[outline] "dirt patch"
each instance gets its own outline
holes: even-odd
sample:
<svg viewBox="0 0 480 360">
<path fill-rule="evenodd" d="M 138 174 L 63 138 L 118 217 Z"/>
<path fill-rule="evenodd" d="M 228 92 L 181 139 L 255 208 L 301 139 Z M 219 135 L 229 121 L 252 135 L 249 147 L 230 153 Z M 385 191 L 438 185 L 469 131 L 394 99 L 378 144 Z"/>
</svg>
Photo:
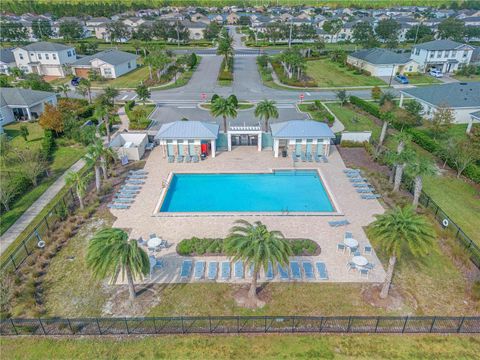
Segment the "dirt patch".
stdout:
<svg viewBox="0 0 480 360">
<path fill-rule="evenodd" d="M 402 295 L 392 286 L 390 289 L 388 297 L 385 299 L 380 298 L 380 292 L 383 285 L 373 285 L 362 289 L 362 296 L 364 301 L 372 306 L 381 308 L 387 311 L 396 311 L 401 310 L 404 306 L 404 300 Z"/>
<path fill-rule="evenodd" d="M 348 148 L 337 146 L 339 152 L 347 167 L 358 168 L 371 172 L 378 172 L 387 175 L 389 174 L 389 170 L 387 166 L 381 165 L 377 162 L 373 161 L 369 153 L 362 147 Z"/>
<path fill-rule="evenodd" d="M 253 299 L 248 296 L 249 290 L 249 286 L 242 286 L 235 292 L 233 296 L 236 304 L 241 307 L 252 309 L 262 308 L 266 303 L 266 301 L 262 300 L 257 288 L 257 293 L 258 297 L 257 299 Z"/>
<path fill-rule="evenodd" d="M 102 315 L 115 317 L 120 316 L 143 316 L 150 308 L 159 304 L 161 299 L 161 292 L 158 285 L 154 284 L 150 284 L 146 285 L 136 285 L 137 296 L 132 303 L 129 298 L 128 286 L 126 285 L 117 286 L 115 291 L 104 306 L 102 311 Z"/>
</svg>

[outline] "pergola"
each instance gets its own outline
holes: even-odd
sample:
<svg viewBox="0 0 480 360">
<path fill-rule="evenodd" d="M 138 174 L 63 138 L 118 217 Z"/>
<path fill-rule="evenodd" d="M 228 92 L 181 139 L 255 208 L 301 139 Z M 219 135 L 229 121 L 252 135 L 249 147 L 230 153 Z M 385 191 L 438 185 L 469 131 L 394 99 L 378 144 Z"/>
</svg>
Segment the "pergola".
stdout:
<svg viewBox="0 0 480 360">
<path fill-rule="evenodd" d="M 261 126 L 230 126 L 229 130 L 227 131 L 228 151 L 232 151 L 232 136 L 244 137 L 248 138 L 252 136 L 257 136 L 257 147 L 258 151 L 262 151 L 262 131 Z M 244 144 L 247 145 L 249 144 Z"/>
</svg>

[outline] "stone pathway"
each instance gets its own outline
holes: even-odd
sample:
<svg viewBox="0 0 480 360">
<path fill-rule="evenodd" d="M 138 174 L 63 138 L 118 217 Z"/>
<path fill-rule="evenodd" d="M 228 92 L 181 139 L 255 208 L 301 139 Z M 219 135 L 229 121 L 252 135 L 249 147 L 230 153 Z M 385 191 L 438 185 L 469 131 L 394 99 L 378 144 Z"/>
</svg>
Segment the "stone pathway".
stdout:
<svg viewBox="0 0 480 360">
<path fill-rule="evenodd" d="M 8 247 L 27 227 L 32 221 L 43 209 L 58 193 L 65 185 L 65 179 L 66 175 L 69 171 L 73 171 L 77 172 L 85 166 L 85 162 L 82 158 L 74 164 L 61 176 L 25 211 L 22 215 L 0 238 L 0 254 L 4 252 Z"/>
</svg>

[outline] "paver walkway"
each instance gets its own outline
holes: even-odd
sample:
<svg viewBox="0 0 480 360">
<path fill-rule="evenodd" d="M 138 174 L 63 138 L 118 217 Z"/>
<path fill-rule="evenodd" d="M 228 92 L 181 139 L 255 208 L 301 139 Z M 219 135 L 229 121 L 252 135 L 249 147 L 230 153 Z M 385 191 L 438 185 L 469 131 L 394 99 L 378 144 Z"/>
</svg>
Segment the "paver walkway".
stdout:
<svg viewBox="0 0 480 360">
<path fill-rule="evenodd" d="M 4 252 L 8 247 L 27 227 L 32 221 L 43 209 L 57 194 L 65 185 L 65 180 L 66 174 L 70 171 L 78 171 L 85 166 L 85 162 L 82 158 L 74 164 L 61 176 L 40 196 L 4 234 L 0 238 L 0 254 Z"/>
</svg>

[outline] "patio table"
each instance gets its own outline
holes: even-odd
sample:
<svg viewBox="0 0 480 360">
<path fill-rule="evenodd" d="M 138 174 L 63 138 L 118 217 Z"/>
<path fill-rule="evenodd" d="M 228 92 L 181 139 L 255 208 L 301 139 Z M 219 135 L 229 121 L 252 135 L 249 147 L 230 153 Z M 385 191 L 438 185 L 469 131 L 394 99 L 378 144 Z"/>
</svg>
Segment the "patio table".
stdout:
<svg viewBox="0 0 480 360">
<path fill-rule="evenodd" d="M 150 248 L 156 248 L 161 245 L 162 241 L 162 239 L 155 237 L 156 238 L 152 238 L 147 241 L 147 247 Z"/>
<path fill-rule="evenodd" d="M 355 256 L 352 258 L 352 262 L 356 265 L 361 267 L 366 265 L 368 264 L 368 260 L 365 257 L 361 256 Z"/>
<path fill-rule="evenodd" d="M 357 240 L 353 238 L 345 238 L 344 240 L 344 244 L 350 248 L 357 248 L 359 244 Z"/>
</svg>

